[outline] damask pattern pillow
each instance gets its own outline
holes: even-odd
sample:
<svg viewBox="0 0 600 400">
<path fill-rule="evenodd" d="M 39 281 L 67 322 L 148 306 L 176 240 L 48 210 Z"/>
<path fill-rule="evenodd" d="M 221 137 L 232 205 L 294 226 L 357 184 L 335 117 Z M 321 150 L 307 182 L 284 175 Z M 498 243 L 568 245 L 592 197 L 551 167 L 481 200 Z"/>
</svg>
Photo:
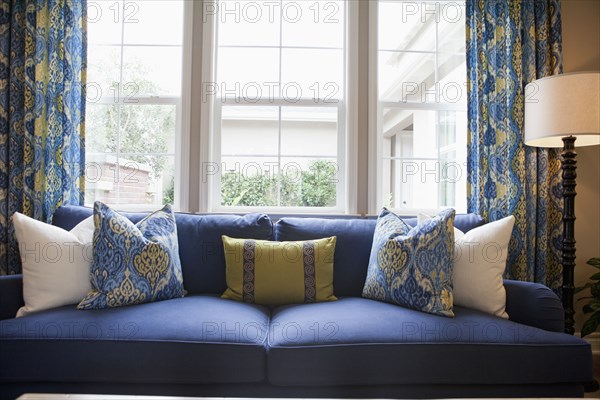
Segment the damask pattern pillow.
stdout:
<svg viewBox="0 0 600 400">
<path fill-rule="evenodd" d="M 97 309 L 137 304 L 180 297 L 184 295 L 183 281 L 179 256 L 177 232 L 175 218 L 171 206 L 167 205 L 161 209 L 149 215 L 135 225 L 127 218 L 100 202 L 95 202 L 94 209 L 93 259 L 90 275 L 92 289 L 78 305 L 77 309 Z"/>
<path fill-rule="evenodd" d="M 372 246 L 368 266 L 367 281 L 369 277 L 376 277 L 378 273 L 378 263 L 377 259 L 378 255 L 378 250 L 384 246 L 387 241 L 401 235 L 406 235 L 412 228 L 397 215 L 391 211 L 384 207 L 380 213 L 377 220 L 376 228 L 374 232 Z M 364 289 L 368 288 L 365 284 Z M 364 294 L 363 294 L 364 297 L 369 297 Z M 376 294 L 371 294 L 369 295 L 373 296 Z"/>
<path fill-rule="evenodd" d="M 377 223 L 369 268 L 363 292 L 363 297 L 395 304 L 425 312 L 449 317 L 453 317 L 452 273 L 454 248 L 454 224 L 455 212 L 452 208 L 441 212 L 438 216 L 419 224 L 404 234 L 393 233 L 387 234 L 386 229 L 379 233 L 380 226 L 385 228 L 385 224 Z M 389 218 L 387 214 L 383 218 Z"/>
<path fill-rule="evenodd" d="M 336 240 L 335 236 L 316 240 L 283 242 L 247 239 L 238 239 L 222 236 L 226 261 L 226 272 L 227 288 L 221 298 L 272 306 L 337 300 L 333 292 L 333 263 Z"/>
</svg>

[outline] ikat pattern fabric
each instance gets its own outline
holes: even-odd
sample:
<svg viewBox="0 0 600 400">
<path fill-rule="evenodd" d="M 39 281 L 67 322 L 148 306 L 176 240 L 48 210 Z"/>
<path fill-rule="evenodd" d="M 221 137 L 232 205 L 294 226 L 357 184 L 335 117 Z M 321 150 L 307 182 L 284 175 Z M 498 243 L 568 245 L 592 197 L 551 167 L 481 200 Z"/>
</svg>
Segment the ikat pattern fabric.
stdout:
<svg viewBox="0 0 600 400">
<path fill-rule="evenodd" d="M 40 221 L 49 222 L 55 209 L 62 205 L 81 205 L 84 199 L 84 132 L 86 57 L 86 0 L 8 0 L 0 3 L 0 274 L 15 274 L 21 271 L 19 255 L 9 217 L 16 211 Z"/>
<path fill-rule="evenodd" d="M 395 304 L 405 307 L 442 316 L 453 317 L 452 277 L 454 249 L 454 225 L 455 211 L 451 209 L 444 210 L 437 216 L 418 224 L 407 232 L 404 232 L 405 228 L 391 229 L 396 216 L 384 209 L 377 222 L 369 267 L 362 296 L 371 299 Z"/>
<path fill-rule="evenodd" d="M 100 202 L 95 202 L 94 210 L 93 260 L 90 275 L 92 290 L 78 305 L 77 309 L 96 309 L 109 308 L 183 297 L 184 291 L 179 252 L 175 217 L 170 205 L 166 205 L 160 210 L 149 215 L 135 225 L 127 218 Z"/>
<path fill-rule="evenodd" d="M 468 154 L 468 211 L 481 214 L 489 223 L 514 214 L 516 220 L 510 244 L 505 278 L 540 282 L 558 291 L 562 283 L 560 255 L 562 228 L 562 204 L 559 150 L 528 147 L 523 143 L 524 105 L 525 101 L 535 101 L 535 93 L 524 93 L 525 85 L 534 80 L 562 72 L 560 4 L 558 0 L 488 1 L 467 1 L 467 8 Z"/>
</svg>

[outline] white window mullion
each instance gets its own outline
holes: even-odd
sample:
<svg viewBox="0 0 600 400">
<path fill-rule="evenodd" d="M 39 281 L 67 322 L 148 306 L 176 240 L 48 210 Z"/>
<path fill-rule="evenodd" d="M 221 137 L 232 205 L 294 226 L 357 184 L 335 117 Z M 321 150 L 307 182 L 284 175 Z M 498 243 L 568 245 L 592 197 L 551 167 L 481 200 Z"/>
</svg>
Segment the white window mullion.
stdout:
<svg viewBox="0 0 600 400">
<path fill-rule="evenodd" d="M 369 74 L 369 134 L 368 141 L 369 145 L 368 164 L 369 173 L 368 186 L 368 211 L 372 214 L 377 214 L 382 203 L 381 188 L 382 165 L 379 161 L 382 156 L 382 144 L 379 138 L 381 134 L 379 130 L 382 123 L 381 113 L 378 90 L 378 57 L 379 59 L 377 26 L 378 20 L 378 1 L 369 1 L 369 8 Z"/>
<path fill-rule="evenodd" d="M 202 97 L 200 101 L 200 148 L 198 149 L 200 162 L 199 201 L 198 208 L 200 212 L 212 212 L 215 204 L 214 193 L 220 193 L 220 190 L 213 190 L 216 180 L 214 176 L 207 174 L 210 164 L 218 165 L 219 156 L 214 148 L 215 143 L 220 143 L 220 124 L 217 124 L 213 113 L 216 108 L 216 100 L 214 95 L 208 95 L 204 86 L 201 90 Z M 216 83 L 216 60 L 218 56 L 218 49 L 216 45 L 218 36 L 217 27 L 217 13 L 208 13 L 206 7 L 202 7 L 202 20 L 203 24 L 202 35 L 202 61 L 200 74 L 202 83 Z"/>
<path fill-rule="evenodd" d="M 346 74 L 345 87 L 345 107 L 341 107 L 342 113 L 340 120 L 345 122 L 345 128 L 338 137 L 345 139 L 344 143 L 344 147 L 338 154 L 345 155 L 344 166 L 344 172 L 345 185 L 340 185 L 346 200 L 344 207 L 347 214 L 356 214 L 358 209 L 358 168 L 358 122 L 359 110 L 358 103 L 359 95 L 358 91 L 359 81 L 358 73 L 359 57 L 359 2 L 351 1 L 347 3 L 347 21 L 345 32 L 345 40 L 347 52 L 345 59 L 345 64 L 344 69 Z"/>
</svg>

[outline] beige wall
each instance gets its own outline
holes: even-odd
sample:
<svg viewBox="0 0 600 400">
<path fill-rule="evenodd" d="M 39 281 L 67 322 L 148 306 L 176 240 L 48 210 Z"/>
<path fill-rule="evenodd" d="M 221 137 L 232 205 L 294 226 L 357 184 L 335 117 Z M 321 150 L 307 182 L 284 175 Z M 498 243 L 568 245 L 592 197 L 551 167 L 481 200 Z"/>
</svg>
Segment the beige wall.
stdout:
<svg viewBox="0 0 600 400">
<path fill-rule="evenodd" d="M 576 287 L 584 284 L 592 273 L 598 271 L 584 263 L 591 257 L 600 257 L 600 146 L 577 148 L 578 157 L 576 211 L 577 218 L 575 231 L 577 244 L 577 255 L 575 275 Z M 564 73 L 580 71 L 600 70 L 600 0 L 562 0 L 563 55 Z M 576 303 L 576 331 L 580 331 L 583 319 L 580 305 Z"/>
</svg>

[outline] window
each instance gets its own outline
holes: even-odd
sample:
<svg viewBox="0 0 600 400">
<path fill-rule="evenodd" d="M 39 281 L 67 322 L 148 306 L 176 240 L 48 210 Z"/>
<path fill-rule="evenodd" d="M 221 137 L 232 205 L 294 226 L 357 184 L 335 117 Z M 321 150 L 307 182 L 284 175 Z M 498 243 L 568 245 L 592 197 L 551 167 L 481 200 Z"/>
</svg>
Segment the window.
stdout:
<svg viewBox="0 0 600 400">
<path fill-rule="evenodd" d="M 465 1 L 319 0 L 216 0 L 194 1 L 178 0 L 88 1 L 88 70 L 86 132 L 86 204 L 98 199 L 121 208 L 151 208 L 169 202 L 184 211 L 216 212 L 345 213 L 376 214 L 384 205 L 410 215 L 418 209 L 434 210 L 449 207 L 466 212 L 466 107 Z"/>
<path fill-rule="evenodd" d="M 319 212 L 345 211 L 346 142 L 347 138 L 346 121 L 347 40 L 346 29 L 347 2 L 341 1 L 285 1 L 251 2 L 221 0 L 204 9 L 204 17 L 213 19 L 206 34 L 211 36 L 213 68 L 212 78 L 204 82 L 203 95 L 210 104 L 212 150 L 211 167 L 204 170 L 210 172 L 210 187 L 212 191 L 212 210 L 230 210 L 262 207 L 287 210 L 300 208 Z"/>
<path fill-rule="evenodd" d="M 464 2 L 404 1 L 387 1 L 381 0 L 371 5 L 371 55 L 376 67 L 372 68 L 371 89 L 377 93 L 372 98 L 374 114 L 373 130 L 376 134 L 371 142 L 376 153 L 372 153 L 371 178 L 376 184 L 377 189 L 371 201 L 371 211 L 376 212 L 382 205 L 397 209 L 401 212 L 412 212 L 416 209 L 434 209 L 453 207 L 462 212 L 466 211 L 466 91 L 465 12 Z"/>
<path fill-rule="evenodd" d="M 139 208 L 177 202 L 175 191 L 177 173 L 176 156 L 178 152 L 180 131 L 183 28 L 183 1 L 106 1 L 88 2 L 88 67 L 86 117 L 86 205 L 99 200 L 111 205 Z"/>
</svg>

